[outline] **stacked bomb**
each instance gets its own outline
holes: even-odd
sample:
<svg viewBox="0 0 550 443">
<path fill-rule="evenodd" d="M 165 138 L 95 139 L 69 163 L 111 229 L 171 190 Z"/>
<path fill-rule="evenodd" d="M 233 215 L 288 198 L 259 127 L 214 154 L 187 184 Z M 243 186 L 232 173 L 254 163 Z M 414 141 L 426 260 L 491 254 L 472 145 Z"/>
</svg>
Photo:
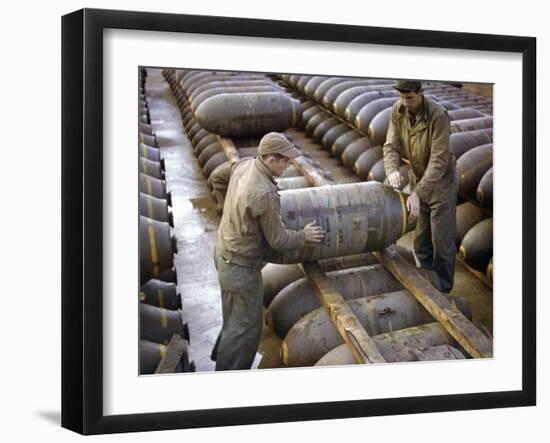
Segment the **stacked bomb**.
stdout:
<svg viewBox="0 0 550 443">
<path fill-rule="evenodd" d="M 292 125 L 301 114 L 296 100 L 290 101 L 280 97 L 282 89 L 266 76 L 260 75 L 240 75 L 233 73 L 173 70 L 166 69 L 162 72 L 174 95 L 182 117 L 182 123 L 205 176 L 209 177 L 215 168 L 229 161 L 222 147 L 220 135 L 229 136 L 236 148 L 240 157 L 256 156 L 260 135 L 271 130 L 283 130 Z M 287 109 L 291 110 L 289 122 L 288 112 L 283 113 L 282 118 L 272 117 L 273 105 L 263 111 L 259 108 L 262 101 L 252 103 L 257 115 L 233 114 L 234 132 L 228 131 L 229 126 L 218 113 L 217 106 L 228 106 L 220 102 L 221 91 L 225 91 L 224 96 L 240 91 L 242 87 L 248 87 L 248 94 L 260 91 L 268 92 L 258 97 L 279 100 L 275 105 L 282 106 L 287 101 Z M 280 349 L 280 341 L 266 325 L 259 352 L 263 355 L 260 367 L 281 367 L 280 353 L 273 349 Z M 281 178 L 276 179 L 281 190 L 307 187 L 311 186 L 294 166 L 289 166 Z M 251 126 L 250 121 L 254 122 L 254 130 L 250 130 Z M 254 100 L 255 96 L 245 95 L 244 96 Z M 278 96 L 273 96 L 272 91 L 278 92 Z M 232 100 L 232 106 L 239 106 Z M 318 168 L 313 162 L 310 157 L 311 164 Z M 211 130 L 205 129 L 205 123 Z M 264 116 L 262 121 L 262 111 Z"/>
<path fill-rule="evenodd" d="M 190 99 L 186 91 L 194 92 L 200 85 L 199 79 L 206 83 L 220 83 L 216 78 L 239 77 L 232 73 L 225 76 L 222 72 L 169 70 L 165 69 L 162 73 L 170 86 L 180 110 L 183 125 L 205 177 L 209 177 L 215 168 L 229 160 L 223 150 L 219 135 L 205 128 L 196 120 Z M 232 139 L 241 157 L 253 156 L 257 154 L 257 146 L 259 139 L 255 137 L 240 137 Z M 203 89 L 193 96 L 195 100 L 193 106 L 197 106 L 211 92 Z M 193 79 L 197 81 L 197 85 L 192 84 Z M 200 92 L 207 92 L 201 96 Z M 220 88 L 214 88 L 219 92 Z M 190 89 L 190 85 L 195 87 Z"/>
<path fill-rule="evenodd" d="M 293 99 L 273 81 L 265 75 L 221 72 L 171 70 L 167 69 L 162 72 L 176 99 L 182 118 L 182 123 L 205 176 L 209 177 L 215 168 L 229 160 L 222 146 L 221 137 L 229 137 L 236 148 L 240 158 L 257 156 L 257 145 L 264 133 L 271 131 L 281 131 L 296 123 L 301 114 L 298 101 Z M 280 189 L 291 189 L 311 186 L 294 166 L 287 169 L 282 177 L 277 180 Z M 318 168 L 316 164 L 310 159 L 311 163 Z"/>
<path fill-rule="evenodd" d="M 351 254 L 355 249 L 364 250 L 380 249 L 395 241 L 408 227 L 404 221 L 402 201 L 396 192 L 375 183 L 359 185 L 370 189 L 342 189 L 344 185 L 307 190 L 297 190 L 281 193 L 282 214 L 286 225 L 292 227 L 292 223 L 302 226 L 305 218 L 314 217 L 325 229 L 327 236 L 322 246 L 314 251 L 305 248 L 294 255 L 281 254 L 270 258 L 286 263 Z M 397 282 L 380 266 L 368 265 L 343 273 L 339 280 L 342 291 L 348 290 L 347 299 L 359 299 L 355 302 L 362 313 L 358 314 L 370 334 L 377 336 L 396 329 L 406 329 L 434 320 L 419 307 L 414 298 L 399 286 L 391 286 Z M 314 363 L 334 346 L 319 350 L 318 344 L 307 339 L 296 345 L 293 336 L 304 337 L 321 321 L 316 317 L 304 326 L 302 317 L 319 307 L 310 303 L 315 297 L 306 298 L 306 303 L 284 303 L 283 297 L 269 309 L 270 324 L 278 333 L 283 353 L 284 364 L 296 366 Z M 395 354 L 392 360 L 388 356 L 388 361 L 401 361 L 425 358 L 458 358 L 463 356 L 458 350 L 448 347 L 455 344 L 439 330 L 432 331 L 434 336 L 425 336 L 423 328 L 402 333 L 402 337 L 407 337 L 419 344 L 417 348 L 423 350 L 410 355 L 400 355 L 398 346 L 390 346 L 388 351 Z M 190 112 L 195 120 L 203 103 L 199 103 L 194 111 L 190 104 L 190 86 L 183 83 L 193 75 L 188 72 L 166 73 L 166 80 L 179 87 L 182 106 L 189 106 Z M 300 312 L 293 312 L 294 317 L 289 320 L 276 306 L 289 306 Z M 316 349 L 317 355 L 300 356 L 305 348 Z M 209 123 L 195 121 L 200 126 L 195 135 Z M 373 197 L 362 199 L 363 193 L 358 191 L 364 191 Z M 292 328 L 305 333 L 290 334 Z M 324 338 L 326 333 L 310 335 Z M 335 347 L 339 344 L 338 340 L 331 339 Z M 383 336 L 381 342 L 394 338 Z M 369 232 L 368 236 L 361 236 L 359 232 Z M 280 318 L 286 319 L 281 327 Z M 369 205 L 382 205 L 373 209 Z M 377 275 L 381 275 L 376 286 Z M 172 90 L 179 91 L 174 85 Z M 305 296 L 297 295 L 300 300 Z M 343 210 L 334 210 L 335 206 Z M 328 223 L 331 229 L 326 229 Z"/>
<path fill-rule="evenodd" d="M 479 206 L 468 201 L 457 206 L 457 247 L 460 258 L 472 269 L 486 275 L 489 284 L 492 285 L 493 271 L 493 218 L 483 211 Z"/>
<path fill-rule="evenodd" d="M 302 123 L 306 133 L 320 143 L 344 164 L 363 180 L 385 182 L 385 175 L 382 146 L 385 141 L 392 106 L 398 98 L 398 93 L 392 88 L 393 80 L 358 79 L 311 76 L 283 76 L 281 78 L 284 84 L 301 93 L 303 114 Z M 460 255 L 469 266 L 479 271 L 488 273 L 490 279 L 492 275 L 492 263 L 487 271 L 488 261 L 492 256 L 492 221 L 485 221 L 481 226 L 474 228 L 475 223 L 483 220 L 492 213 L 492 116 L 492 100 L 463 91 L 449 84 L 425 82 L 423 87 L 426 95 L 436 101 L 447 110 L 451 123 L 450 144 L 456 158 L 459 178 L 459 198 L 464 201 L 462 210 L 457 208 L 457 245 L 460 249 Z M 404 162 L 400 169 L 403 191 L 408 193 L 409 165 Z M 473 233 L 466 235 L 472 227 Z M 461 244 L 465 236 L 467 242 Z"/>
<path fill-rule="evenodd" d="M 493 143 L 485 143 L 474 147 L 466 152 L 457 160 L 458 188 L 459 197 L 466 202 L 457 206 L 457 246 L 460 258 L 471 268 L 485 275 L 492 286 L 493 268 L 493 232 L 492 203 Z"/>
<path fill-rule="evenodd" d="M 149 110 L 145 93 L 144 93 L 146 69 L 142 68 L 142 79 L 139 100 L 139 120 L 138 124 L 139 134 L 139 162 L 140 176 L 139 180 L 140 200 L 140 215 L 162 222 L 168 222 L 170 226 L 173 226 L 173 216 L 169 207 L 172 203 L 171 193 L 167 191 L 165 176 L 165 164 L 160 152 L 157 137 L 152 128 Z"/>
<path fill-rule="evenodd" d="M 165 167 L 156 135 L 152 128 L 145 90 L 143 82 L 140 91 L 139 116 L 139 139 L 140 199 L 139 203 L 140 217 L 140 255 L 141 269 L 140 276 L 142 285 L 152 278 L 156 278 L 177 283 L 177 279 L 173 263 L 173 256 L 177 251 L 176 239 L 171 236 L 170 228 L 174 225 L 171 209 L 172 201 L 171 193 L 167 191 L 165 176 Z M 146 116 L 148 123 L 144 122 Z"/>
<path fill-rule="evenodd" d="M 306 133 L 319 142 L 336 157 L 363 179 L 381 181 L 385 179 L 381 146 L 385 140 L 392 106 L 398 98 L 398 93 L 392 88 L 393 80 L 357 79 L 311 76 L 281 76 L 282 80 L 302 93 L 303 109 L 302 123 Z M 487 103 L 488 99 L 475 97 L 450 85 L 430 82 L 424 82 L 425 94 L 438 102 L 449 112 L 453 133 L 473 132 L 474 137 L 465 137 L 459 136 L 451 138 L 451 146 L 457 158 L 482 139 L 482 143 L 492 142 L 492 119 L 474 107 L 481 107 L 480 102 Z M 407 171 L 408 165 L 403 166 L 404 183 L 408 182 Z M 472 105 L 467 108 L 461 108 L 466 105 Z"/>
<path fill-rule="evenodd" d="M 445 331 L 395 279 L 372 255 L 368 253 L 318 261 L 333 286 L 342 295 L 365 329 L 372 335 L 387 362 L 423 360 L 457 359 L 464 357 L 458 345 Z M 312 287 L 296 265 L 267 264 L 262 271 L 264 290 L 264 304 L 266 308 L 266 321 L 280 341 L 282 365 L 290 367 L 329 364 L 354 364 L 354 360 L 325 310 L 321 307 Z M 468 317 L 472 317 L 468 307 L 461 297 L 452 297 L 453 301 Z M 437 288 L 439 283 L 436 274 L 426 271 L 425 275 Z M 401 254 L 414 263 L 412 255 L 404 249 Z"/>
<path fill-rule="evenodd" d="M 140 71 L 139 123 L 140 185 L 140 198 L 139 202 L 140 218 L 139 226 L 140 268 L 140 374 L 153 374 L 164 360 L 171 338 L 176 335 L 183 339 L 189 340 L 188 329 L 181 316 L 181 299 L 176 289 L 177 279 L 173 258 L 177 250 L 177 244 L 169 229 L 173 226 L 173 218 L 171 210 L 171 195 L 166 189 L 164 164 L 156 136 L 152 128 L 145 90 L 146 68 Z M 188 372 L 193 370 L 193 363 L 189 361 L 185 345 L 179 352 L 177 360 L 172 365 L 171 372 Z"/>
<path fill-rule="evenodd" d="M 302 278 L 298 266 L 287 264 L 318 259 L 332 285 L 345 299 L 363 326 L 375 339 L 388 362 L 428 359 L 448 359 L 465 358 L 457 344 L 441 327 L 372 255 L 363 253 L 356 255 L 358 251 L 382 250 L 412 228 L 406 221 L 406 212 L 398 192 L 378 183 L 372 182 L 327 186 L 305 190 L 294 190 L 281 193 L 281 215 L 286 226 L 294 229 L 313 218 L 324 227 L 326 234 L 322 244 L 316 247 L 268 254 L 268 262 L 277 261 L 285 265 L 267 264 L 262 270 L 267 324 L 281 341 L 282 366 L 310 366 L 315 364 L 326 354 L 343 343 L 324 308 L 320 306 L 316 295 L 306 279 Z M 471 314 L 463 299 L 452 296 L 452 301 L 471 319 Z M 426 272 L 426 277 L 440 290 L 438 277 L 432 272 Z M 342 353 L 343 357 L 332 358 L 331 364 L 347 364 L 347 354 Z M 412 255 L 403 252 L 412 261 Z"/>
<path fill-rule="evenodd" d="M 181 308 L 181 297 L 177 291 L 175 283 L 163 281 L 158 279 L 151 279 L 141 286 L 140 301 L 140 374 L 151 374 L 157 372 L 159 366 L 168 350 L 171 341 L 176 335 L 179 342 L 190 339 L 188 326 L 183 320 Z M 194 363 L 189 361 L 186 344 L 178 355 L 172 366 L 168 372 L 194 372 Z"/>
<path fill-rule="evenodd" d="M 326 234 L 321 245 L 290 251 L 269 251 L 266 260 L 270 262 L 262 270 L 267 325 L 279 339 L 283 366 L 311 366 L 342 342 L 330 319 L 321 307 L 312 288 L 294 263 L 318 260 L 334 288 L 342 295 L 369 333 L 392 343 L 387 348 L 387 361 L 409 361 L 413 359 L 426 359 L 463 358 L 454 341 L 436 324 L 430 326 L 428 333 L 423 325 L 435 321 L 373 256 L 363 252 L 385 249 L 413 227 L 407 224 L 404 203 L 398 192 L 375 182 L 337 185 L 281 192 L 281 216 L 286 226 L 295 229 L 313 219 L 323 226 Z M 419 348 L 431 350 L 427 354 L 402 352 L 405 340 L 415 340 Z M 453 296 L 453 300 L 469 317 L 468 308 L 462 299 Z M 439 281 L 432 271 L 425 274 L 439 289 Z M 391 331 L 404 329 L 393 336 L 384 335 Z M 412 259 L 410 253 L 404 252 Z"/>
</svg>

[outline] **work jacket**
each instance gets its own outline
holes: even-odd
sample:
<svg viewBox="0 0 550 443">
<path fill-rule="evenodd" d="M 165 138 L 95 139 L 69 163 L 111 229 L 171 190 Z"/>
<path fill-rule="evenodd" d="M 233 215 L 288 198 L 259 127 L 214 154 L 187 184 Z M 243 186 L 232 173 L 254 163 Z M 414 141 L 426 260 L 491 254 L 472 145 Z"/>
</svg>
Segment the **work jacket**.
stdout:
<svg viewBox="0 0 550 443">
<path fill-rule="evenodd" d="M 216 245 L 217 253 L 228 261 L 244 266 L 260 268 L 268 247 L 278 250 L 290 250 L 303 247 L 305 243 L 305 233 L 301 231 L 290 230 L 285 228 L 280 213 L 280 198 L 276 184 L 270 172 L 259 158 L 245 158 L 232 165 L 228 162 L 218 168 L 212 173 L 210 181 L 215 193 L 223 193 L 227 188 L 221 221 L 218 231 Z"/>
<path fill-rule="evenodd" d="M 415 191 L 421 200 L 427 203 L 437 198 L 441 190 L 443 196 L 444 188 L 448 187 L 456 177 L 456 161 L 450 146 L 450 122 L 445 110 L 429 99 L 423 96 L 423 101 L 412 126 L 407 109 L 398 101 L 393 105 L 386 140 L 383 149 L 385 171 L 387 176 L 399 169 L 402 159 L 408 162 L 411 168 L 409 175 L 411 190 Z"/>
</svg>

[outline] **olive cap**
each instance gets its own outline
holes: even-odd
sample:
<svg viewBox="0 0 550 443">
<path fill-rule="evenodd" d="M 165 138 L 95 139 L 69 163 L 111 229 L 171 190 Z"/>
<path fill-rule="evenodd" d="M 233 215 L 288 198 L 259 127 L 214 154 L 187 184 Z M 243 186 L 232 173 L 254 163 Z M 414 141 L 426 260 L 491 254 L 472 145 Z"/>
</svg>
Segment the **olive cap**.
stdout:
<svg viewBox="0 0 550 443">
<path fill-rule="evenodd" d="M 422 88 L 422 84 L 420 81 L 412 80 L 401 80 L 396 82 L 393 86 L 393 88 L 399 91 L 404 92 L 417 92 Z"/>
<path fill-rule="evenodd" d="M 300 156 L 301 154 L 285 136 L 277 132 L 270 132 L 262 137 L 258 149 L 258 153 L 263 156 L 268 155 L 278 154 L 291 159 Z"/>
</svg>

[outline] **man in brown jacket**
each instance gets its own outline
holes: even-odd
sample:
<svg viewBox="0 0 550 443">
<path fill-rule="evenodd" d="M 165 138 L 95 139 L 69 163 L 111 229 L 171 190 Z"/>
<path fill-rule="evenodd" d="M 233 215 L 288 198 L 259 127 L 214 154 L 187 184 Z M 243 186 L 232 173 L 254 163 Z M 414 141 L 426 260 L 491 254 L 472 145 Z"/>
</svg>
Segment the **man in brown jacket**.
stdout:
<svg viewBox="0 0 550 443">
<path fill-rule="evenodd" d="M 224 208 L 216 242 L 215 259 L 221 290 L 223 325 L 212 354 L 216 362 L 216 370 L 249 369 L 253 362 L 260 341 L 263 325 L 261 268 L 267 246 L 279 250 L 289 250 L 303 247 L 306 242 L 320 242 L 324 235 L 323 229 L 314 223 L 307 224 L 300 232 L 286 229 L 280 216 L 280 199 L 274 177 L 280 176 L 289 165 L 289 160 L 300 155 L 284 135 L 274 132 L 265 135 L 260 142 L 257 158 L 245 158 L 232 165 L 228 163 L 216 169 L 211 175 L 210 181 L 219 204 Z"/>
<path fill-rule="evenodd" d="M 400 99 L 393 105 L 386 141 L 383 148 L 386 175 L 391 186 L 400 188 L 401 178 L 398 170 L 402 159 L 410 163 L 409 180 L 412 192 L 407 201 L 410 222 L 418 221 L 414 232 L 414 252 L 422 268 L 435 270 L 440 279 L 443 292 L 450 292 L 453 287 L 456 255 L 455 239 L 456 227 L 456 207 L 457 191 L 456 160 L 450 148 L 450 122 L 445 110 L 423 95 L 421 82 L 407 80 L 398 82 L 393 86 L 399 93 Z"/>
</svg>

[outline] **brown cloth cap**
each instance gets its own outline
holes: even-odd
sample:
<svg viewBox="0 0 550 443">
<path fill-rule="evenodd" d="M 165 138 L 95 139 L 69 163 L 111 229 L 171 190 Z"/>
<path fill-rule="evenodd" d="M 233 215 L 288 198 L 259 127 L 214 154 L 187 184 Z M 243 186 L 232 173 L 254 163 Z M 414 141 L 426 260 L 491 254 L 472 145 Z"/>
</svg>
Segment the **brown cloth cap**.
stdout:
<svg viewBox="0 0 550 443">
<path fill-rule="evenodd" d="M 393 86 L 393 88 L 399 91 L 406 92 L 415 92 L 419 91 L 422 87 L 422 83 L 420 81 L 410 80 L 401 80 L 396 82 Z"/>
<path fill-rule="evenodd" d="M 278 154 L 286 157 L 291 159 L 297 157 L 301 155 L 300 153 L 286 137 L 282 134 L 275 132 L 271 132 L 263 136 L 259 144 L 258 153 L 263 156 L 273 154 Z"/>
</svg>

